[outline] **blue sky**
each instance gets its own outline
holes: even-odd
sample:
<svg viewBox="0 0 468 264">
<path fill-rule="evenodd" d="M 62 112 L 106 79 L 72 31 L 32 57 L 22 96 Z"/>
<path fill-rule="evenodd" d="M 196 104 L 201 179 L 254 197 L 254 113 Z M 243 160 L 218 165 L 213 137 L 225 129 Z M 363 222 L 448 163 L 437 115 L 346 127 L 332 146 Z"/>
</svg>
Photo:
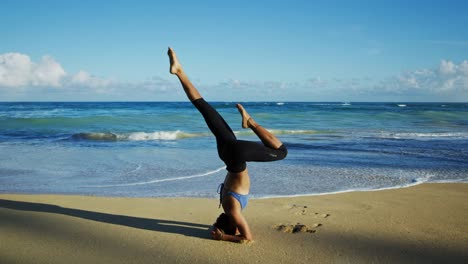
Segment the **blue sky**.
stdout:
<svg viewBox="0 0 468 264">
<path fill-rule="evenodd" d="M 147 101 L 186 100 L 175 77 L 168 73 L 167 45 L 175 49 L 185 69 L 205 98 L 211 100 L 234 101 L 441 101 L 468 101 L 468 2 L 464 1 L 229 1 L 76 1 L 3 1 L 1 2 L 0 31 L 0 101 Z"/>
</svg>

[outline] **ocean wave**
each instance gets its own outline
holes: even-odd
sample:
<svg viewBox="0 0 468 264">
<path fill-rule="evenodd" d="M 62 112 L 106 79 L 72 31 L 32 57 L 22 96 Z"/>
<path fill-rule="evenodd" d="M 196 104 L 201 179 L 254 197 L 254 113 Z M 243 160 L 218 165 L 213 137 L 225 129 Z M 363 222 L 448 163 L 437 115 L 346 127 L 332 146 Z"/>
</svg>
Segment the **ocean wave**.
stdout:
<svg viewBox="0 0 468 264">
<path fill-rule="evenodd" d="M 140 141 L 163 140 L 177 140 L 189 138 L 202 137 L 211 136 L 211 133 L 205 132 L 201 132 L 189 133 L 178 130 L 174 131 L 166 131 L 144 132 L 117 133 L 109 132 L 93 132 L 77 133 L 72 135 L 70 139 L 77 140 L 104 141 Z M 271 129 L 270 132 L 276 135 L 314 134 L 321 133 L 314 130 L 285 130 Z M 241 131 L 234 131 L 235 134 L 239 136 L 250 136 L 255 134 L 249 130 L 243 130 Z"/>
<path fill-rule="evenodd" d="M 293 135 L 298 134 L 307 135 L 312 134 L 329 133 L 326 131 L 306 130 L 290 130 L 272 129 L 268 129 L 269 132 L 275 135 Z M 247 136 L 254 135 L 254 132 L 253 132 L 249 130 L 242 130 L 240 131 L 234 131 L 235 134 L 239 136 Z"/>
<path fill-rule="evenodd" d="M 166 131 L 144 132 L 118 133 L 106 132 L 79 133 L 71 135 L 71 138 L 75 140 L 81 140 L 104 141 L 140 141 L 163 140 L 176 140 L 188 138 L 207 136 L 207 133 L 188 133 L 179 130 L 175 131 Z"/>
<path fill-rule="evenodd" d="M 381 138 L 390 139 L 418 139 L 425 138 L 468 138 L 468 133 L 460 132 L 429 132 L 425 133 L 411 132 L 391 133 L 387 132 L 383 132 L 377 137 Z"/>
<path fill-rule="evenodd" d="M 270 132 L 276 135 L 282 135 L 299 134 L 314 134 L 319 133 L 318 131 L 314 130 L 285 130 L 271 129 Z"/>
<path fill-rule="evenodd" d="M 44 131 L 25 131 L 19 130 L 0 134 L 0 137 L 7 139 L 22 139 L 26 140 L 31 139 L 53 139 L 64 140 L 87 141 L 105 141 L 109 142 L 114 141 L 153 141 L 157 140 L 166 141 L 171 141 L 191 138 L 206 137 L 212 137 L 212 132 L 195 132 L 189 133 L 178 130 L 172 131 L 137 132 L 92 132 L 68 133 L 61 131 L 48 130 Z M 268 130 L 275 135 L 300 135 L 323 134 L 333 134 L 333 132 L 326 131 L 304 130 L 274 130 Z M 250 137 L 256 135 L 250 130 L 241 130 L 239 131 L 234 131 L 236 136 L 243 136 Z"/>
</svg>

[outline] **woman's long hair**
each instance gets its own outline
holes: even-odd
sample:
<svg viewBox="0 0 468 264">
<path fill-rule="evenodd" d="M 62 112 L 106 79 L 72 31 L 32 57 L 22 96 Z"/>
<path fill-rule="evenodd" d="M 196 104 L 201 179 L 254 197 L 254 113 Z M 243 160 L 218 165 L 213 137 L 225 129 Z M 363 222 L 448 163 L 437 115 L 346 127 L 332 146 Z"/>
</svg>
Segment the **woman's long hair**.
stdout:
<svg viewBox="0 0 468 264">
<path fill-rule="evenodd" d="M 224 213 L 221 213 L 214 224 L 212 225 L 215 227 L 221 230 L 226 234 L 232 235 L 236 235 L 236 225 L 230 217 Z"/>
</svg>

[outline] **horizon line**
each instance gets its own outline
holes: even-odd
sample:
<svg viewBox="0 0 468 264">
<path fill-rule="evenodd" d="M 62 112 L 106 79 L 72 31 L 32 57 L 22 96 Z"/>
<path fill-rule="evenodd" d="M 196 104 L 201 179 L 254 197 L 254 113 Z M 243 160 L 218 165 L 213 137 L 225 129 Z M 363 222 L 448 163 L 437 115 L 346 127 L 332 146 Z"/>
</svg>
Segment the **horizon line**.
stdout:
<svg viewBox="0 0 468 264">
<path fill-rule="evenodd" d="M 453 102 L 441 101 L 345 101 L 347 100 L 339 101 L 307 101 L 285 100 L 257 101 L 231 100 L 210 100 L 210 102 L 228 102 L 232 103 L 236 102 L 251 103 L 266 103 L 264 102 L 273 103 L 448 103 L 446 104 L 455 103 L 468 103 L 468 101 L 457 101 Z M 151 101 L 152 100 L 145 101 L 141 100 L 129 101 L 118 100 L 114 101 L 109 100 L 103 101 L 98 100 L 94 101 L 93 100 L 83 101 L 65 101 L 54 100 L 48 101 L 44 100 L 32 101 L 4 101 L 0 100 L 0 103 L 159 103 L 157 102 L 164 103 L 183 103 L 185 102 L 190 103 L 190 101 L 161 100 L 157 100 Z"/>
</svg>

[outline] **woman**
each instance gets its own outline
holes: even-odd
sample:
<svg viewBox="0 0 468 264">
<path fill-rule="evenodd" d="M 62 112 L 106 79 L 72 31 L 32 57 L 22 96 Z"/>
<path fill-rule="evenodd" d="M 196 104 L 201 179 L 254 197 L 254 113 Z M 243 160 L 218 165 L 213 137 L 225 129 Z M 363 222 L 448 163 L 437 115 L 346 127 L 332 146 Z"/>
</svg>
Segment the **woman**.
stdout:
<svg viewBox="0 0 468 264">
<path fill-rule="evenodd" d="M 236 105 L 242 117 L 242 128 L 251 128 L 258 137 L 259 137 L 263 144 L 256 142 L 237 140 L 232 130 L 218 112 L 207 103 L 201 96 L 198 91 L 190 81 L 184 71 L 176 56 L 175 52 L 169 47 L 168 54 L 170 61 L 170 73 L 176 75 L 179 79 L 188 98 L 192 103 L 200 112 L 204 118 L 209 128 L 216 138 L 218 154 L 221 160 L 226 164 L 227 173 L 223 185 L 221 183 L 220 198 L 224 211 L 217 220 L 212 231 L 212 239 L 236 242 L 240 242 L 244 240 L 252 241 L 253 239 L 250 229 L 240 210 L 245 208 L 247 204 L 250 187 L 250 180 L 246 164 L 247 161 L 272 161 L 284 159 L 287 154 L 287 150 L 281 141 L 256 122 L 246 111 L 240 103 Z"/>
</svg>

